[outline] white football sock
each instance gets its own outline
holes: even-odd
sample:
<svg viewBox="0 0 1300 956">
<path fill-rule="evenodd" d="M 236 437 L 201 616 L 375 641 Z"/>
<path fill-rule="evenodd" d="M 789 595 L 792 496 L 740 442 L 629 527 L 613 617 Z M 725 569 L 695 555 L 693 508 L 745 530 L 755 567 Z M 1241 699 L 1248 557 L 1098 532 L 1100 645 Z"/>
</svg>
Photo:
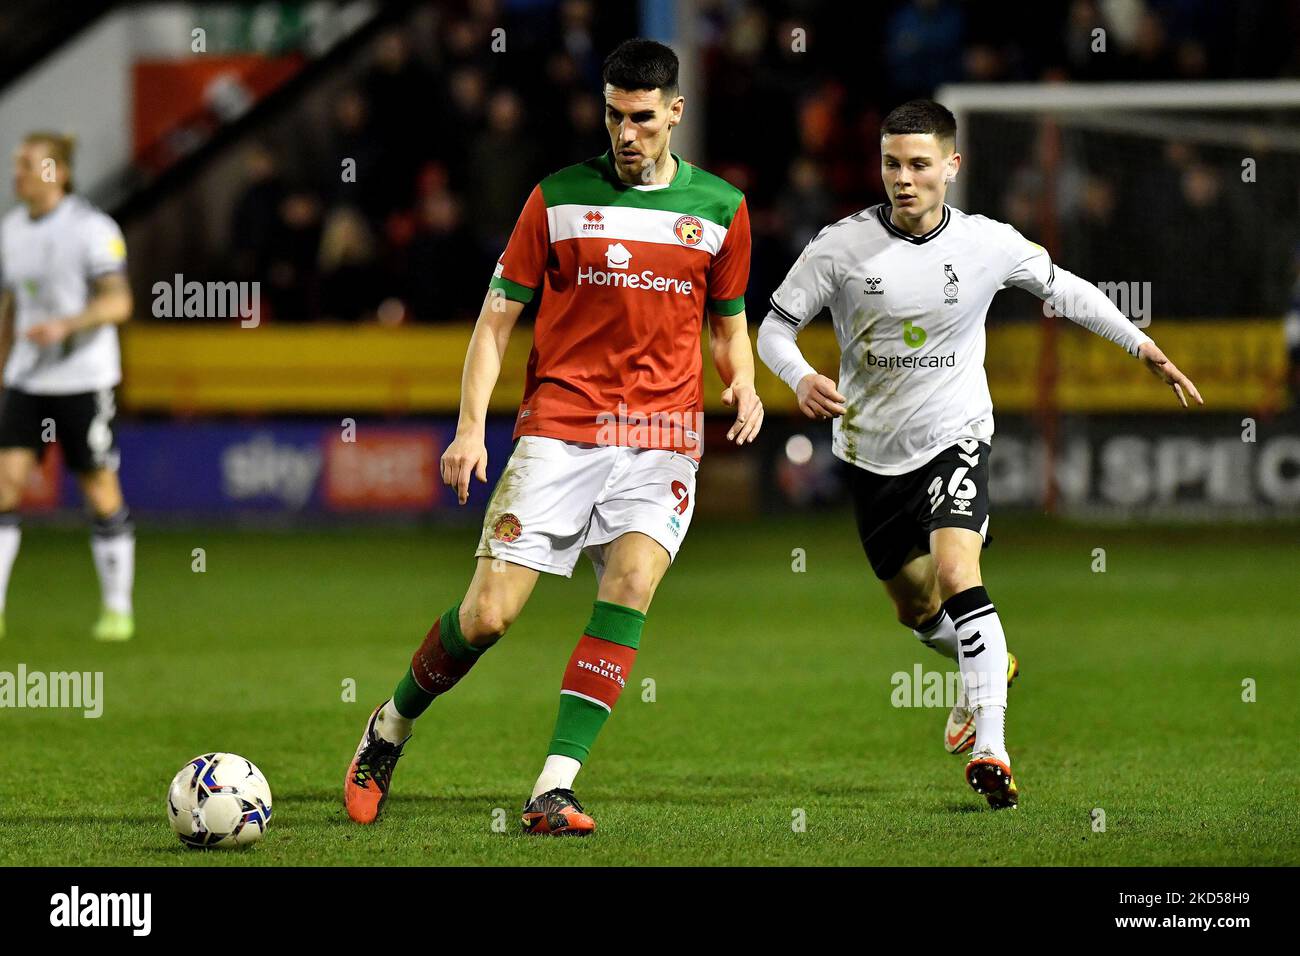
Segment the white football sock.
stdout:
<svg viewBox="0 0 1300 956">
<path fill-rule="evenodd" d="M 412 733 L 414 721 L 404 717 L 397 711 L 391 698 L 381 709 L 375 724 L 376 730 L 381 738 L 388 742 L 399 745 L 403 743 Z"/>
<path fill-rule="evenodd" d="M 530 801 L 540 795 L 554 789 L 562 789 L 571 790 L 575 779 L 582 765 L 578 760 L 567 756 L 551 754 L 547 757 L 540 775 L 537 779 L 530 797 Z"/>
<path fill-rule="evenodd" d="M 945 608 L 952 619 L 958 635 L 959 661 L 969 705 L 974 712 L 976 721 L 976 748 L 978 752 L 991 751 L 1001 759 L 1006 759 L 1004 739 L 1004 718 L 1007 701 L 1007 673 L 1008 661 L 1005 636 L 998 614 L 985 589 L 980 585 L 952 596 L 945 604 Z"/>
<path fill-rule="evenodd" d="M 104 607 L 115 612 L 127 614 L 132 613 L 132 594 L 134 570 L 135 539 L 129 526 L 110 534 L 101 533 L 102 522 L 97 521 L 91 544 L 93 557 L 101 587 L 102 599 Z"/>
<path fill-rule="evenodd" d="M 958 635 L 950 617 L 941 606 L 938 615 L 911 631 L 921 643 L 935 650 L 944 656 L 954 660 L 958 660 Z"/>
<path fill-rule="evenodd" d="M 994 704 L 985 704 L 974 708 L 976 736 L 976 750 L 981 753 L 989 752 L 1009 765 L 1010 761 L 1006 751 L 1004 739 L 1004 723 L 1006 707 Z"/>
<path fill-rule="evenodd" d="M 0 516 L 0 535 L 0 614 L 4 613 L 11 571 L 18 552 L 21 539 L 21 532 L 16 513 L 11 512 Z"/>
</svg>

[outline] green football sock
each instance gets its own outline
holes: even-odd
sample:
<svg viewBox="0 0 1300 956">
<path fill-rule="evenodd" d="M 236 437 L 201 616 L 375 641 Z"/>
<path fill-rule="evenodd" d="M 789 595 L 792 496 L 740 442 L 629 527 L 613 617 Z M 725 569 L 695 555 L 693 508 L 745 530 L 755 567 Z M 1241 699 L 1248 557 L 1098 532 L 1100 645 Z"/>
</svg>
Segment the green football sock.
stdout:
<svg viewBox="0 0 1300 956">
<path fill-rule="evenodd" d="M 603 601 L 596 601 L 591 618 L 566 668 L 554 732 L 548 753 L 570 757 L 581 762 L 585 761 L 596 738 L 608 717 L 630 674 L 646 617 L 639 610 Z"/>
<path fill-rule="evenodd" d="M 411 665 L 395 689 L 392 700 L 396 712 L 408 720 L 413 720 L 422 714 L 437 697 L 448 691 L 463 677 L 489 646 L 476 647 L 468 643 L 459 627 L 459 602 L 442 615 L 413 656 Z"/>
</svg>

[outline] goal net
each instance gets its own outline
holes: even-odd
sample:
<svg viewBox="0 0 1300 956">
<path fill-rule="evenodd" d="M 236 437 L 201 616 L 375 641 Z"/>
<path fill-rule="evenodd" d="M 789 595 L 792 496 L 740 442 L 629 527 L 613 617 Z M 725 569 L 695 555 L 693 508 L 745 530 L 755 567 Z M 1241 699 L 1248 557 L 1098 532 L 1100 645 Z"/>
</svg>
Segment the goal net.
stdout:
<svg viewBox="0 0 1300 956">
<path fill-rule="evenodd" d="M 957 116 L 962 168 L 949 193 L 950 205 L 1011 223 L 1050 252 L 1055 262 L 1099 286 L 1129 319 L 1146 329 L 1201 389 L 1209 406 L 1196 416 L 1182 415 L 1172 394 L 1111 345 L 1086 333 L 1018 289 L 1001 294 L 990 311 L 988 365 L 1003 455 L 995 453 L 994 499 L 1072 513 L 1208 517 L 1262 515 L 1300 508 L 1300 441 L 1289 415 L 1287 317 L 1295 309 L 1300 243 L 1300 81 L 1216 83 L 952 85 L 935 94 Z"/>
</svg>

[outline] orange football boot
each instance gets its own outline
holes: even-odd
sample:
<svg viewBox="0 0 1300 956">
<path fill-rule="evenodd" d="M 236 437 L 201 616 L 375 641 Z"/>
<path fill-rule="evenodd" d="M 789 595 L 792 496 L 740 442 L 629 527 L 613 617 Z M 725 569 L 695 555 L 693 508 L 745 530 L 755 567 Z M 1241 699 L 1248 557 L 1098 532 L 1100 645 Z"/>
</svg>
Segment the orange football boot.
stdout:
<svg viewBox="0 0 1300 956">
<path fill-rule="evenodd" d="M 393 744 L 383 739 L 374 728 L 383 704 L 372 712 L 345 779 L 344 803 L 350 818 L 357 823 L 370 824 L 377 819 L 387 799 L 394 767 L 401 755 L 406 741 L 401 744 Z"/>
<path fill-rule="evenodd" d="M 522 820 L 524 833 L 560 836 L 586 836 L 595 830 L 595 820 L 583 811 L 572 790 L 556 788 L 541 794 L 529 802 L 524 809 Z"/>
</svg>

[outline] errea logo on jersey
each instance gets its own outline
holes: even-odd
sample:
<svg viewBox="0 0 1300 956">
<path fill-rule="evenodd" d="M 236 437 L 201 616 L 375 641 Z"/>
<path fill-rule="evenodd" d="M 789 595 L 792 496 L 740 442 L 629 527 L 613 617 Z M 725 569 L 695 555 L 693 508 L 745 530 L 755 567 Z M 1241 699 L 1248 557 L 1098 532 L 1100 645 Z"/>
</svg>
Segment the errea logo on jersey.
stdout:
<svg viewBox="0 0 1300 956">
<path fill-rule="evenodd" d="M 577 285 L 609 286 L 690 295 L 694 294 L 692 281 L 657 275 L 650 268 L 637 273 L 630 271 L 631 254 L 620 242 L 611 243 L 605 252 L 607 269 L 598 271 L 594 266 L 580 266 L 577 275 Z"/>
</svg>

